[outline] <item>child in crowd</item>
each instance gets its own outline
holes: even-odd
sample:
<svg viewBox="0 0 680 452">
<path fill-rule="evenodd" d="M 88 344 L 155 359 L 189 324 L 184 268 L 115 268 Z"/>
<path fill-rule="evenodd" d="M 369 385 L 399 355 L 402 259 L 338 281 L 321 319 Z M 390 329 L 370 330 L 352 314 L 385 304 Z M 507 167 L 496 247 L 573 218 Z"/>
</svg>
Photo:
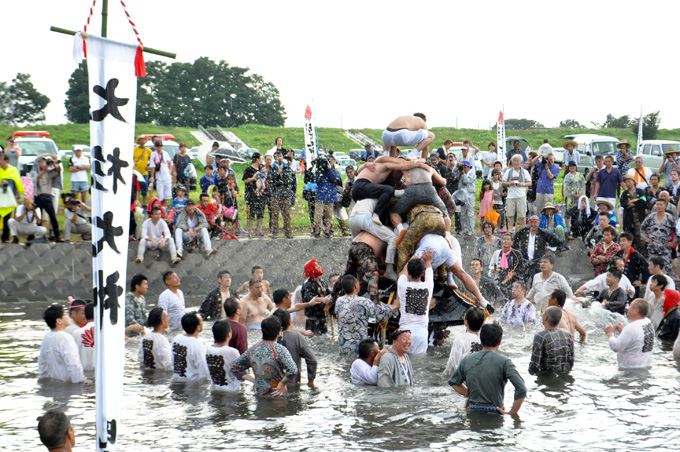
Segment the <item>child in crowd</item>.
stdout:
<svg viewBox="0 0 680 452">
<path fill-rule="evenodd" d="M 256 180 L 256 186 L 257 196 L 260 197 L 264 195 L 264 192 L 266 188 L 266 182 L 267 172 L 264 171 L 264 165 L 261 164 L 259 167 L 259 172 L 256 174 L 260 174 L 260 178 Z"/>
<path fill-rule="evenodd" d="M 204 167 L 205 174 L 200 180 L 201 193 L 207 193 L 211 185 L 215 185 L 215 181 L 213 177 L 213 166 L 209 164 Z"/>
<path fill-rule="evenodd" d="M 479 213 L 480 221 L 480 225 L 486 221 L 485 214 L 493 209 L 493 198 L 494 192 L 492 188 L 492 184 L 490 180 L 487 179 L 483 180 L 479 197 L 480 203 Z"/>
<path fill-rule="evenodd" d="M 173 221 L 173 224 L 176 224 L 177 217 L 181 211 L 185 208 L 187 200 L 186 193 L 186 187 L 179 185 L 176 190 L 177 194 L 170 205 L 172 209 L 170 213 L 170 217 Z"/>
<path fill-rule="evenodd" d="M 493 192 L 493 209 L 500 214 L 496 224 L 496 228 L 500 230 L 501 224 L 501 219 L 503 208 L 503 190 L 502 185 L 500 181 L 500 173 L 497 169 L 493 169 L 491 175 L 491 184 Z"/>
<path fill-rule="evenodd" d="M 229 222 L 231 226 L 231 235 L 235 237 L 236 231 L 240 231 L 240 224 L 238 218 L 238 211 L 237 196 L 236 181 L 234 173 L 227 176 L 227 188 L 222 197 L 225 210 L 223 213 L 225 220 Z"/>
</svg>

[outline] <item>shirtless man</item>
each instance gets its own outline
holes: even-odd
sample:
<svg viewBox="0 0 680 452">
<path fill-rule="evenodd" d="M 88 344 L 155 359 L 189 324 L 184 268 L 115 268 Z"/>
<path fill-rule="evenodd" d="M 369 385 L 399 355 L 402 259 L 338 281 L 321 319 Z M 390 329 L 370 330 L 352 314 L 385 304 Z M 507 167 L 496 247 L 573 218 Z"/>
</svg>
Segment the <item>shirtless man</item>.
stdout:
<svg viewBox="0 0 680 452">
<path fill-rule="evenodd" d="M 392 157 L 397 157 L 397 147 L 402 146 L 415 146 L 415 150 L 422 155 L 425 159 L 429 152 L 429 145 L 433 142 L 435 137 L 433 133 L 428 130 L 426 123 L 426 116 L 421 113 L 415 113 L 410 116 L 401 116 L 392 121 L 387 127 L 382 136 L 383 147 L 383 151 Z"/>
<path fill-rule="evenodd" d="M 378 283 L 379 279 L 378 264 L 383 258 L 387 245 L 383 240 L 365 231 L 361 231 L 352 241 L 348 254 L 348 260 L 344 274 L 354 275 L 359 282 L 366 281 L 368 285 L 367 290 L 368 294 L 368 298 L 375 302 L 379 301 Z"/>
<path fill-rule="evenodd" d="M 258 266 L 253 266 L 251 270 L 251 279 L 257 279 L 261 280 L 262 284 L 263 292 L 272 300 L 272 293 L 270 289 L 270 283 L 264 279 L 263 271 L 262 267 Z M 236 292 L 238 293 L 242 293 L 249 289 L 250 280 L 248 280 L 239 287 Z"/>
<path fill-rule="evenodd" d="M 574 340 L 575 338 L 575 331 L 579 332 L 581 342 L 586 341 L 586 330 L 582 327 L 575 314 L 564 309 L 566 298 L 566 293 L 558 288 L 557 290 L 553 291 L 548 300 L 549 306 L 554 306 L 559 307 L 562 311 L 562 316 L 557 328 L 568 330 Z"/>
<path fill-rule="evenodd" d="M 443 213 L 444 217 L 445 227 L 447 231 L 451 229 L 451 223 L 447 208 L 439 197 L 433 184 L 435 183 L 440 186 L 446 186 L 446 181 L 432 167 L 425 165 L 422 167 L 417 167 L 403 172 L 404 182 L 407 187 L 402 195 L 394 205 L 390 214 L 390 219 L 393 225 L 398 229 L 399 233 L 403 231 L 402 221 L 413 207 L 419 204 L 436 206 Z"/>
<path fill-rule="evenodd" d="M 374 222 L 378 224 L 382 224 L 379 219 L 387 210 L 389 201 L 395 191 L 393 186 L 382 184 L 393 171 L 404 171 L 418 167 L 425 168 L 429 168 L 422 159 L 408 161 L 406 160 L 388 157 L 381 157 L 374 163 L 362 165 L 357 173 L 356 180 L 352 188 L 352 198 L 356 201 L 369 198 L 378 200 L 373 217 Z"/>
<path fill-rule="evenodd" d="M 262 320 L 267 317 L 274 311 L 275 307 L 272 301 L 267 295 L 263 293 L 263 285 L 262 280 L 254 278 L 249 281 L 249 292 L 241 301 L 241 316 L 239 322 L 243 324 L 249 329 L 260 329 L 260 325 Z"/>
</svg>

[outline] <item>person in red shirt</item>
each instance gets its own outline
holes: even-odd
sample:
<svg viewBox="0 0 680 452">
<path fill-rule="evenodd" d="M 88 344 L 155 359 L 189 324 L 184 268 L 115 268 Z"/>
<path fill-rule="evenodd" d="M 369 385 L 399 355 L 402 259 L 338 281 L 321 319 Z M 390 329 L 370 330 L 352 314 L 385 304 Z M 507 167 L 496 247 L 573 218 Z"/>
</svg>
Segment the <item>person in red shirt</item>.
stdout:
<svg viewBox="0 0 680 452">
<path fill-rule="evenodd" d="M 216 219 L 220 216 L 218 208 L 214 203 L 210 202 L 210 196 L 206 193 L 201 193 L 199 204 L 197 208 L 204 214 L 207 220 L 210 225 L 210 233 L 213 237 L 219 230 L 215 227 L 216 223 Z"/>
</svg>

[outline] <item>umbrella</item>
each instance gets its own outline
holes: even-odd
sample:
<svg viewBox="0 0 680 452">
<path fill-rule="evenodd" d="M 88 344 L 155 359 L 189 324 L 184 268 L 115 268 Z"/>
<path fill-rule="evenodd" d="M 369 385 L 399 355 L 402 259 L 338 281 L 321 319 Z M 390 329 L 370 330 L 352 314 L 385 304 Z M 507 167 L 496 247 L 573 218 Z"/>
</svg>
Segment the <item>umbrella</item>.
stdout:
<svg viewBox="0 0 680 452">
<path fill-rule="evenodd" d="M 236 151 L 232 149 L 228 149 L 220 147 L 216 150 L 211 152 L 210 154 L 215 157 L 221 157 L 227 159 L 233 163 L 245 163 L 245 161 Z"/>
</svg>

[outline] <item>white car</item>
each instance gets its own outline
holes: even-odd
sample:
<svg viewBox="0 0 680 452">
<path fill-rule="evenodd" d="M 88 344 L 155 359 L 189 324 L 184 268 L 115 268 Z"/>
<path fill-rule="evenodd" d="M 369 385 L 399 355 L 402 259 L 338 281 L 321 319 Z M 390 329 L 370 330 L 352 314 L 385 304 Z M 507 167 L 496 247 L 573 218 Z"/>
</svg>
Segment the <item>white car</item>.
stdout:
<svg viewBox="0 0 680 452">
<path fill-rule="evenodd" d="M 27 175 L 31 170 L 36 157 L 44 154 L 57 155 L 61 157 L 60 151 L 53 140 L 49 138 L 49 132 L 39 131 L 19 131 L 14 133 L 13 138 L 22 150 L 22 154 L 18 162 L 20 174 Z"/>
<path fill-rule="evenodd" d="M 356 169 L 356 161 L 348 157 L 341 155 L 336 155 L 334 154 L 336 164 L 336 168 L 341 174 L 345 173 L 347 167 L 351 166 Z"/>
<path fill-rule="evenodd" d="M 680 152 L 680 142 L 676 141 L 662 140 L 643 140 L 640 154 L 642 157 L 644 166 L 652 168 L 654 172 L 658 172 L 664 159 L 664 155 L 669 147 L 674 147 L 676 151 Z"/>
</svg>

